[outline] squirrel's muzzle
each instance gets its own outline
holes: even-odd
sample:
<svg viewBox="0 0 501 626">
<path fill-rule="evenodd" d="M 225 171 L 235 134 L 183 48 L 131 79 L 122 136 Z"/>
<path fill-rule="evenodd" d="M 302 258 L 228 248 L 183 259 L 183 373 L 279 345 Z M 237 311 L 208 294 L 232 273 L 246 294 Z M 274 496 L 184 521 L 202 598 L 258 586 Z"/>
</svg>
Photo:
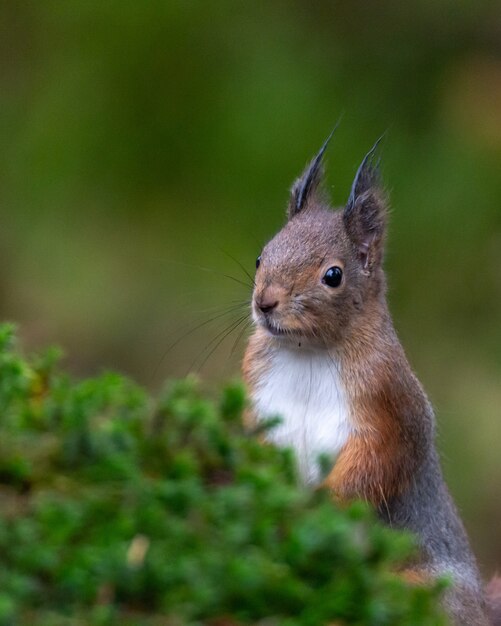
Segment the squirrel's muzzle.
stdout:
<svg viewBox="0 0 501 626">
<path fill-rule="evenodd" d="M 278 306 L 280 302 L 280 298 L 281 294 L 279 288 L 272 286 L 267 286 L 257 295 L 255 297 L 255 302 L 256 306 L 261 312 L 265 314 L 269 314 L 273 312 Z"/>
</svg>

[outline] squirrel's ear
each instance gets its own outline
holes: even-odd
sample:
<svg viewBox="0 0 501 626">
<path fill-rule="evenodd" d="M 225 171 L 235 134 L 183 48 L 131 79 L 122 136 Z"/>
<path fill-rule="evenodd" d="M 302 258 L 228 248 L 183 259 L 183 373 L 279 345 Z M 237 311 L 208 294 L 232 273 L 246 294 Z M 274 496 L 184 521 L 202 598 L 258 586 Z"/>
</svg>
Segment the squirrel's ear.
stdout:
<svg viewBox="0 0 501 626">
<path fill-rule="evenodd" d="M 320 199 L 322 194 L 321 190 L 323 181 L 323 173 L 322 159 L 329 142 L 339 123 L 338 122 L 315 157 L 309 164 L 301 176 L 294 183 L 291 190 L 291 196 L 287 211 L 288 218 L 290 219 L 300 212 Z"/>
<path fill-rule="evenodd" d="M 349 237 L 356 248 L 365 271 L 369 271 L 382 261 L 387 211 L 387 205 L 385 195 L 382 189 L 379 170 L 379 161 L 375 162 L 375 156 L 381 137 L 364 158 L 356 174 L 348 201 L 343 213 L 344 226 Z"/>
</svg>

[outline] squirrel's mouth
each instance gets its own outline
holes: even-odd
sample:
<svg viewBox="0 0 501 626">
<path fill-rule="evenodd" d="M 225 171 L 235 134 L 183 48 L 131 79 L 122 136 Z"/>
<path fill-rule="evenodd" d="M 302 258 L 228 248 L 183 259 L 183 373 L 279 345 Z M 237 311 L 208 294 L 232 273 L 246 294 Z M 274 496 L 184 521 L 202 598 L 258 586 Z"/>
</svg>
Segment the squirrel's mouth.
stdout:
<svg viewBox="0 0 501 626">
<path fill-rule="evenodd" d="M 267 331 L 271 334 L 275 336 L 282 336 L 286 334 L 286 330 L 273 324 L 266 320 L 264 324 L 265 327 Z"/>
<path fill-rule="evenodd" d="M 262 320 L 262 324 L 267 331 L 274 336 L 279 337 L 284 336 L 288 336 L 297 334 L 297 331 L 292 330 L 284 328 L 276 323 L 266 318 Z"/>
<path fill-rule="evenodd" d="M 271 335 L 275 337 L 290 337 L 296 338 L 302 336 L 303 334 L 300 330 L 283 326 L 274 319 L 274 316 L 264 313 L 264 314 L 257 310 L 254 306 L 252 311 L 254 323 L 255 323 L 263 328 Z"/>
</svg>

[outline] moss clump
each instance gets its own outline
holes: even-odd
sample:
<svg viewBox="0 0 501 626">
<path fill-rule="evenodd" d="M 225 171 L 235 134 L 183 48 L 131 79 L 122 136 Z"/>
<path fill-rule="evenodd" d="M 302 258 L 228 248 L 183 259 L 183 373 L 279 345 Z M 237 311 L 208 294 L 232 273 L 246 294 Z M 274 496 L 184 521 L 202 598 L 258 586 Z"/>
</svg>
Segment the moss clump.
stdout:
<svg viewBox="0 0 501 626">
<path fill-rule="evenodd" d="M 380 625 L 433 625 L 442 623 L 436 608 L 437 589 L 408 588 L 392 571 L 411 553 L 411 538 L 379 526 L 365 506 L 357 504 L 338 511 L 324 492 L 307 492 L 296 484 L 291 453 L 264 446 L 245 433 L 240 420 L 245 398 L 240 385 L 229 386 L 215 403 L 191 379 L 170 385 L 160 399 L 152 400 L 146 392 L 121 376 L 110 374 L 76 383 L 59 371 L 55 351 L 27 361 L 17 352 L 12 327 L 0 327 L 0 625 L 141 625 L 250 624 L 317 625 L 330 623 Z"/>
</svg>

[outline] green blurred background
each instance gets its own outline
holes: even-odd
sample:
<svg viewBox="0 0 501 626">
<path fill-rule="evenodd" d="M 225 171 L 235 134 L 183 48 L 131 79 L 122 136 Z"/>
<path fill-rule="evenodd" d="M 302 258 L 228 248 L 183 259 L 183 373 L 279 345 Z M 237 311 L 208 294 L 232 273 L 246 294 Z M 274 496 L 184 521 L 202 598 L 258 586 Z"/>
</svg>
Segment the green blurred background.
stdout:
<svg viewBox="0 0 501 626">
<path fill-rule="evenodd" d="M 445 470 L 486 574 L 501 566 L 500 432 L 501 410 L 501 10 L 500 2 L 421 0 L 410 3 L 393 0 L 231 2 L 95 0 L 0 2 L 0 318 L 17 321 L 28 350 L 54 343 L 64 346 L 70 368 L 78 375 L 112 367 L 156 390 L 167 377 L 181 376 L 193 368 L 214 382 L 237 375 L 245 336 L 234 346 L 238 329 L 211 354 L 225 328 L 240 315 L 234 305 L 249 298 L 249 288 L 225 276 L 248 280 L 234 258 L 252 273 L 262 244 L 281 226 L 290 184 L 317 150 L 341 113 L 345 115 L 328 152 L 328 180 L 334 203 L 343 204 L 361 156 L 387 128 L 382 168 L 393 206 L 387 261 L 391 306 L 397 328 L 411 360 L 436 407 Z"/>
</svg>

